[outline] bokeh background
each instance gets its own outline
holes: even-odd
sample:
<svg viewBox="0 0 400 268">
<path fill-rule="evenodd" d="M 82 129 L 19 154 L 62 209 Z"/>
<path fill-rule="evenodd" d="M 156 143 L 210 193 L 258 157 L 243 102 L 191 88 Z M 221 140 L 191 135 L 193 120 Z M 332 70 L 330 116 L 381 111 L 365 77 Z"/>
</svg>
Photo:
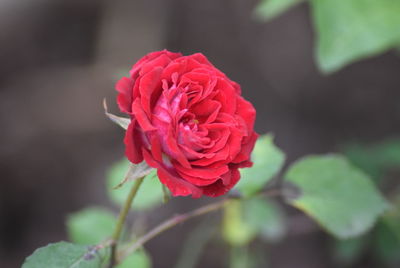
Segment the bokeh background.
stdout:
<svg viewBox="0 0 400 268">
<path fill-rule="evenodd" d="M 89 0 L 1 0 L 0 5 L 0 195 L 0 267 L 19 267 L 24 259 L 36 248 L 51 242 L 67 239 L 64 222 L 67 215 L 89 204 L 110 205 L 105 193 L 105 173 L 112 163 L 123 156 L 123 132 L 105 117 L 101 103 L 106 97 L 111 111 L 116 112 L 114 85 L 118 78 L 126 74 L 131 65 L 146 53 L 165 48 L 185 54 L 202 52 L 231 78 L 241 84 L 244 96 L 253 103 L 257 110 L 256 130 L 260 133 L 272 132 L 279 147 L 285 151 L 290 162 L 305 154 L 315 153 L 338 152 L 343 144 L 353 141 L 372 143 L 398 136 L 400 128 L 400 59 L 398 53 L 392 51 L 354 63 L 330 75 L 324 75 L 319 72 L 314 61 L 314 35 L 308 6 L 303 4 L 266 23 L 254 19 L 253 12 L 258 1 L 226 0 L 117 0 L 111 1 Z M 292 218 L 288 225 L 288 233 L 282 241 L 264 247 L 271 268 L 315 268 L 336 267 L 330 250 L 330 238 L 302 214 L 289 209 Z M 193 221 L 181 225 L 153 240 L 146 247 L 152 256 L 154 267 L 174 267 L 185 239 L 197 222 Z M 198 267 L 226 267 L 227 253 L 221 241 L 207 245 Z M 150 216 L 154 223 L 178 211 L 184 211 L 210 200 L 192 200 L 188 198 L 179 198 L 170 202 L 167 207 Z M 377 267 L 373 259 L 367 254 L 352 267 Z"/>
</svg>

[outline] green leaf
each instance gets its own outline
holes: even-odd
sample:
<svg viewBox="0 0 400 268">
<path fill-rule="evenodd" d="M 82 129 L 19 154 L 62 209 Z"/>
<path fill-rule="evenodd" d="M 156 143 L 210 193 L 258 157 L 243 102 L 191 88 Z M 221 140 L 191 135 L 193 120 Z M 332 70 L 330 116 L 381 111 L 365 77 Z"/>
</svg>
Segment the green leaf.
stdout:
<svg viewBox="0 0 400 268">
<path fill-rule="evenodd" d="M 350 162 L 368 174 L 374 181 L 378 182 L 379 178 L 381 178 L 382 174 L 382 169 L 378 163 L 376 158 L 374 154 L 371 154 L 370 150 L 365 146 L 358 144 L 350 144 L 345 147 L 343 151 L 346 156 Z"/>
<path fill-rule="evenodd" d="M 250 242 L 258 235 L 270 242 L 276 241 L 282 238 L 285 233 L 286 228 L 282 212 L 274 203 L 261 197 L 253 197 L 249 199 L 237 200 L 233 200 L 224 208 L 223 229 L 223 236 L 227 242 L 234 246 L 244 246 Z"/>
<path fill-rule="evenodd" d="M 63 242 L 57 242 L 35 250 L 33 254 L 27 258 L 21 268 L 100 268 L 104 257 L 103 255 L 104 251 L 100 251 L 94 247 L 92 247 L 81 245 L 75 245 L 71 243 Z"/>
<path fill-rule="evenodd" d="M 156 171 L 154 169 L 150 174 L 146 176 L 133 202 L 132 209 L 135 210 L 144 210 L 152 208 L 162 203 L 163 195 L 162 185 L 159 181 L 156 175 Z M 114 189 L 121 181 L 125 176 L 130 167 L 130 163 L 127 159 L 123 159 L 112 166 L 107 175 L 107 188 L 108 194 L 111 200 L 118 205 L 122 205 L 125 201 L 132 185 L 132 181 L 124 183 L 120 188 Z"/>
<path fill-rule="evenodd" d="M 337 155 L 328 155 L 324 156 L 308 156 L 298 161 L 292 165 L 285 175 L 285 178 L 299 189 L 300 193 L 298 196 L 288 200 L 292 205 L 302 210 L 308 214 L 330 233 L 341 239 L 353 237 L 363 234 L 372 227 L 378 217 L 388 208 L 388 204 L 375 187 L 368 176 L 350 164 L 345 157 Z"/>
<path fill-rule="evenodd" d="M 302 2 L 304 1 L 302 0 L 262 0 L 257 6 L 255 10 L 254 11 L 254 16 L 258 19 L 266 21 L 268 21 L 280 15 L 289 9 Z"/>
<path fill-rule="evenodd" d="M 284 153 L 273 143 L 273 135 L 262 135 L 257 141 L 254 149 L 252 155 L 252 160 L 254 163 L 253 167 L 241 169 L 241 178 L 236 186 L 236 187 L 245 197 L 251 196 L 263 189 L 266 184 L 279 172 L 282 167 L 284 163 L 285 157 Z"/>
<path fill-rule="evenodd" d="M 254 198 L 243 200 L 243 207 L 244 221 L 261 235 L 261 237 L 268 241 L 278 241 L 284 236 L 286 229 L 283 213 L 273 202 L 260 197 L 254 197 Z"/>
<path fill-rule="evenodd" d="M 381 218 L 377 225 L 376 232 L 376 236 L 377 240 L 375 244 L 376 250 L 381 260 L 388 264 L 393 263 L 400 263 L 400 196 L 398 196 L 394 206 Z"/>
<path fill-rule="evenodd" d="M 333 246 L 333 254 L 335 259 L 338 263 L 342 265 L 349 266 L 355 263 L 362 255 L 367 247 L 368 240 L 368 236 L 362 236 L 349 239 L 343 240 L 335 240 Z"/>
<path fill-rule="evenodd" d="M 230 245 L 235 246 L 241 246 L 245 245 L 251 241 L 257 234 L 257 230 L 252 226 L 246 223 L 244 219 L 243 214 L 242 202 L 239 200 L 232 200 L 224 207 L 223 226 L 222 234 L 224 238 Z"/>
<path fill-rule="evenodd" d="M 386 171 L 393 169 L 400 169 L 400 139 L 387 139 L 383 141 L 378 143 L 367 145 L 369 144 L 362 144 L 354 143 L 346 145 L 343 150 L 345 154 L 353 164 L 360 168 L 369 174 L 372 178 L 378 182 L 381 180 Z"/>
<path fill-rule="evenodd" d="M 400 239 L 395 234 L 396 230 L 393 230 L 385 221 L 378 223 L 376 233 L 377 238 L 375 246 L 377 254 L 380 260 L 386 263 L 399 262 L 400 260 Z"/>
<path fill-rule="evenodd" d="M 149 268 L 153 265 L 151 265 L 151 261 L 147 254 L 142 250 L 137 250 L 129 256 L 119 264 L 115 267 L 118 268 L 135 268 L 133 267 L 142 268 Z"/>
<path fill-rule="evenodd" d="M 261 267 L 257 265 L 257 259 L 253 251 L 249 250 L 250 249 L 246 246 L 242 247 L 235 247 L 235 246 L 231 248 L 229 264 L 229 268 L 252 268 Z"/>
<path fill-rule="evenodd" d="M 400 42 L 400 1 L 395 0 L 311 0 L 312 10 L 314 22 L 317 33 L 317 60 L 320 70 L 326 73 L 330 73 L 336 71 L 346 65 L 363 58 L 379 54 L 389 49 L 396 47 Z"/>
<path fill-rule="evenodd" d="M 111 235 L 114 227 L 116 223 L 116 219 L 114 215 L 109 211 L 105 209 L 93 207 L 94 208 L 87 208 L 81 211 L 72 214 L 68 216 L 67 221 L 67 230 L 70 238 L 74 243 L 83 244 L 97 244 Z"/>
</svg>

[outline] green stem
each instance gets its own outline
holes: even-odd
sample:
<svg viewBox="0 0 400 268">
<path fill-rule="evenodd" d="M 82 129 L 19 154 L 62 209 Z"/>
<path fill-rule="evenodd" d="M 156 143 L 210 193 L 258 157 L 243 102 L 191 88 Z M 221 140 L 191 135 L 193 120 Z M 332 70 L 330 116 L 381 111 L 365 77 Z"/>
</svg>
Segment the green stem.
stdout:
<svg viewBox="0 0 400 268">
<path fill-rule="evenodd" d="M 113 255 L 116 263 L 119 263 L 146 243 L 163 232 L 173 227 L 194 217 L 200 216 L 219 209 L 223 208 L 226 204 L 232 200 L 239 199 L 243 199 L 236 197 L 230 197 L 211 204 L 209 204 L 191 211 L 183 214 L 177 215 L 161 223 L 147 233 L 140 237 L 132 244 L 123 250 L 121 250 L 118 256 Z M 277 196 L 282 195 L 282 189 L 278 188 L 270 188 L 265 191 L 258 194 L 262 196 Z"/>
<path fill-rule="evenodd" d="M 147 242 L 161 233 L 175 226 L 180 223 L 184 222 L 194 217 L 200 216 L 219 209 L 226 205 L 230 199 L 224 199 L 224 200 L 214 203 L 207 205 L 181 215 L 177 215 L 165 221 L 160 224 L 143 236 L 139 238 L 136 242 L 127 248 L 119 255 L 117 259 L 121 261 L 131 254 L 139 248 L 141 247 Z"/>
<path fill-rule="evenodd" d="M 141 178 L 136 179 L 131 189 L 122 209 L 120 212 L 115 229 L 111 238 L 112 239 L 111 252 L 110 264 L 109 267 L 112 268 L 117 262 L 116 258 L 116 254 L 118 243 L 119 240 L 122 232 L 125 221 L 132 204 L 132 202 L 144 178 L 145 177 L 141 177 Z"/>
</svg>

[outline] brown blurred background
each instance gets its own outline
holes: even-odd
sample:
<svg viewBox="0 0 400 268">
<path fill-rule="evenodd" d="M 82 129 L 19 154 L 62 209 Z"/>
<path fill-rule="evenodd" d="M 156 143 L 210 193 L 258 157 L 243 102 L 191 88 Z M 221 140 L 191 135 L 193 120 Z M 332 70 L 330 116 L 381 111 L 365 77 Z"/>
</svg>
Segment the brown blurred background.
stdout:
<svg viewBox="0 0 400 268">
<path fill-rule="evenodd" d="M 25 257 L 38 247 L 51 242 L 67 239 L 64 225 L 65 215 L 89 204 L 108 204 L 104 189 L 104 173 L 111 163 L 123 156 L 122 131 L 104 117 L 101 100 L 106 97 L 112 111 L 116 111 L 114 85 L 117 79 L 126 73 L 133 63 L 148 52 L 165 48 L 186 54 L 202 52 L 231 78 L 241 84 L 246 98 L 253 102 L 258 112 L 256 129 L 259 133 L 274 132 L 277 144 L 287 153 L 290 162 L 304 154 L 336 151 L 342 143 L 353 140 L 371 142 L 397 135 L 400 129 L 400 57 L 392 52 L 354 64 L 330 76 L 323 76 L 317 70 L 313 60 L 313 33 L 308 7 L 301 5 L 269 23 L 256 22 L 251 15 L 257 1 L 229 0 L 119 0 L 111 1 L 89 0 L 1 0 L 0 5 L 0 175 L 0 267 L 19 267 Z M 279 243 L 267 248 L 272 268 L 317 268 L 332 267 L 327 236 L 315 228 L 298 231 L 296 224 L 307 223 L 307 218 L 300 218 L 299 222 L 289 224 L 289 236 Z M 181 249 L 181 242 L 194 224 L 190 222 L 172 230 L 149 243 L 147 248 L 153 257 L 154 267 L 173 267 Z M 213 244 L 206 250 L 198 267 L 225 267 L 225 254 L 219 245 Z M 172 202 L 169 213 L 200 204 L 200 199 L 187 204 Z M 360 267 L 374 267 L 363 263 Z"/>
</svg>

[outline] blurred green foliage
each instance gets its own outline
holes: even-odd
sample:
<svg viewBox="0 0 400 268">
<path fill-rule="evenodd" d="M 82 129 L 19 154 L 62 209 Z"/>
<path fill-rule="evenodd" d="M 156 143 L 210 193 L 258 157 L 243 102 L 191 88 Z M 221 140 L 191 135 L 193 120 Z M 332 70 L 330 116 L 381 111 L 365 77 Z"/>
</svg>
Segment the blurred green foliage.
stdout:
<svg viewBox="0 0 400 268">
<path fill-rule="evenodd" d="M 246 168 L 241 170 L 241 178 L 235 187 L 243 196 L 247 197 L 252 196 L 263 189 L 268 182 L 280 171 L 284 163 L 285 159 L 285 154 L 274 144 L 273 140 L 273 136 L 269 134 L 261 136 L 257 141 L 254 149 L 252 153 L 252 160 L 254 164 L 252 168 Z"/>
<path fill-rule="evenodd" d="M 238 247 L 232 247 L 231 250 L 229 261 L 229 267 L 232 268 L 245 268 L 243 267 L 250 268 L 255 268 L 260 267 L 257 261 L 257 257 L 247 246 L 241 247 L 236 246 Z"/>
<path fill-rule="evenodd" d="M 382 180 L 386 172 L 392 169 L 400 169 L 400 139 L 394 138 L 390 138 L 392 139 L 387 139 L 375 144 L 369 145 L 362 144 L 358 143 L 349 143 L 345 145 L 342 149 L 344 153 L 351 162 L 366 172 L 378 183 Z"/>
<path fill-rule="evenodd" d="M 400 265 L 400 207 L 399 205 L 394 208 L 382 218 L 377 226 L 375 235 L 376 241 L 375 248 L 378 256 L 384 263 Z"/>
<path fill-rule="evenodd" d="M 279 206 L 272 200 L 257 196 L 250 199 L 242 201 L 243 205 L 243 215 L 245 220 L 247 224 L 253 228 L 257 232 L 257 236 L 267 242 L 273 242 L 278 241 L 284 236 L 286 229 L 285 217 L 283 212 Z"/>
<path fill-rule="evenodd" d="M 262 0 L 259 4 L 254 11 L 254 15 L 257 19 L 265 21 L 268 21 L 280 15 L 292 7 L 304 1 L 305 0 Z"/>
<path fill-rule="evenodd" d="M 240 198 L 230 198 L 223 210 L 221 235 L 230 247 L 229 264 L 231 268 L 240 267 L 258 267 L 266 265 L 265 253 L 259 254 L 262 243 L 272 243 L 285 237 L 288 217 L 280 204 L 270 198 L 278 193 L 287 203 L 303 211 L 316 221 L 327 231 L 338 238 L 355 238 L 335 242 L 334 255 L 341 263 L 348 264 L 358 259 L 368 246 L 369 241 L 373 239 L 376 255 L 387 263 L 394 263 L 398 262 L 400 239 L 400 221 L 399 202 L 393 199 L 394 205 L 388 210 L 388 205 L 366 173 L 362 172 L 359 168 L 366 167 L 373 176 L 384 174 L 386 169 L 397 166 L 400 159 L 400 144 L 396 139 L 368 147 L 350 145 L 344 150 L 353 164 L 346 157 L 339 155 L 325 155 L 304 157 L 289 166 L 282 178 L 271 183 L 272 179 L 278 175 L 284 164 L 285 154 L 274 144 L 272 135 L 264 135 L 259 138 L 252 153 L 253 167 L 241 170 L 242 178 L 235 189 L 240 193 Z M 89 267 L 104 268 L 110 257 L 110 250 L 104 244 L 110 236 L 116 223 L 115 214 L 104 208 L 92 207 L 70 214 L 66 221 L 68 233 L 73 244 L 62 242 L 49 245 L 34 252 L 25 262 L 23 268 L 50 267 L 67 267 L 84 268 Z M 107 175 L 107 192 L 112 202 L 120 207 L 126 198 L 131 184 L 134 177 L 121 184 L 132 165 L 124 159 L 112 165 Z M 149 210 L 162 203 L 164 192 L 153 170 L 145 179 L 133 203 L 136 210 Z M 150 268 L 151 260 L 144 250 L 137 250 L 116 267 L 118 268 L 133 267 Z M 207 235 L 191 256 L 199 256 L 206 242 L 215 236 Z M 126 235 L 122 240 L 121 248 L 128 242 L 126 238 L 134 238 L 137 234 L 128 233 L 126 228 Z M 372 234 L 361 236 L 372 228 L 378 219 L 378 223 Z M 195 239 L 188 239 L 187 247 L 191 249 L 190 243 L 197 243 Z M 182 263 L 189 263 L 193 267 L 195 263 L 186 260 Z"/>
<path fill-rule="evenodd" d="M 336 237 L 343 239 L 360 235 L 364 233 L 370 229 L 378 218 L 388 207 L 386 200 L 382 197 L 366 174 L 353 166 L 344 157 L 337 155 L 328 155 L 324 156 L 309 156 L 299 160 L 291 166 L 285 175 L 285 179 L 289 182 L 293 183 L 300 191 L 299 196 L 288 200 L 291 204 L 307 213 L 318 222 L 328 231 Z"/>
<path fill-rule="evenodd" d="M 271 201 L 261 197 L 254 197 L 246 200 L 233 200 L 224 208 L 223 229 L 223 236 L 226 241 L 233 246 L 243 246 L 249 244 L 254 239 L 258 237 L 268 242 L 276 241 L 283 237 L 285 230 L 285 224 L 282 211 Z"/>
<path fill-rule="evenodd" d="M 95 244 L 109 237 L 116 223 L 116 216 L 108 210 L 103 208 L 94 207 L 90 208 L 86 208 L 82 211 L 76 212 L 68 216 L 66 224 L 67 226 L 67 231 L 72 242 L 85 245 Z"/>
<path fill-rule="evenodd" d="M 134 254 L 129 255 L 126 259 L 116 266 L 116 268 L 132 268 L 136 267 L 141 268 L 148 268 L 152 267 L 151 260 L 147 254 L 142 250 L 138 250 L 133 253 Z"/>
<path fill-rule="evenodd" d="M 324 73 L 331 73 L 336 71 L 353 62 L 385 52 L 390 49 L 394 49 L 400 46 L 400 1 L 394 0 L 308 0 L 309 4 L 311 5 L 313 22 L 316 34 L 316 50 L 315 54 L 318 67 Z M 301 1 L 277 0 L 262 0 L 255 10 L 256 17 L 268 20 L 277 16 Z"/>
<path fill-rule="evenodd" d="M 394 138 L 389 138 L 373 144 L 353 143 L 349 143 L 341 148 L 351 162 L 368 173 L 374 178 L 375 183 L 379 186 L 389 186 L 387 195 L 392 204 L 390 208 L 378 221 L 375 227 L 368 233 L 361 237 L 342 241 L 335 241 L 334 246 L 334 255 L 339 263 L 351 265 L 357 261 L 367 252 L 372 252 L 376 259 L 385 267 L 400 267 L 400 186 L 397 179 L 400 169 L 400 139 Z"/>
<path fill-rule="evenodd" d="M 333 254 L 338 264 L 349 266 L 353 265 L 355 263 L 368 253 L 372 255 L 378 263 L 380 263 L 382 267 L 399 267 L 400 263 L 400 205 L 395 203 L 378 221 L 374 229 L 363 236 L 346 240 L 336 240 L 333 244 Z"/>
<path fill-rule="evenodd" d="M 93 268 L 97 268 L 103 265 L 105 257 L 104 252 L 106 250 L 98 250 L 92 247 L 82 245 L 78 245 L 66 242 L 57 242 L 38 249 L 30 256 L 26 260 L 22 267 L 23 268 Z"/>
<path fill-rule="evenodd" d="M 244 216 L 243 211 L 243 203 L 239 200 L 233 200 L 224 208 L 224 212 L 222 234 L 224 238 L 230 245 L 235 246 L 242 246 L 247 244 L 256 237 L 257 232 L 255 228 L 247 222 Z"/>
<path fill-rule="evenodd" d="M 349 266 L 356 262 L 362 255 L 365 252 L 367 243 L 369 238 L 369 234 L 362 236 L 350 239 L 342 240 L 335 240 L 333 244 L 333 250 L 332 254 L 334 258 L 339 265 L 345 266 Z"/>
<path fill-rule="evenodd" d="M 156 206 L 161 204 L 163 200 L 163 190 L 162 185 L 156 175 L 156 170 L 153 170 L 150 174 L 146 176 L 136 196 L 132 206 L 132 210 L 145 210 L 154 208 Z M 133 181 L 128 181 L 124 183 L 119 187 L 115 188 L 122 180 L 126 175 L 129 169 L 131 164 L 128 160 L 124 158 L 117 162 L 112 166 L 107 174 L 107 192 L 110 198 L 114 203 L 118 205 L 122 205 L 125 201 L 127 197 Z"/>
<path fill-rule="evenodd" d="M 335 257 L 345 263 L 350 263 L 364 252 L 366 238 L 360 235 L 369 232 L 378 219 L 390 206 L 376 188 L 369 176 L 352 163 L 348 161 L 346 157 L 341 155 L 321 155 L 305 157 L 292 164 L 284 174 L 284 188 L 283 195 L 288 203 L 305 212 L 319 223 L 323 228 L 336 237 L 347 240 L 338 240 L 335 250 Z M 284 211 L 268 200 L 259 195 L 267 185 L 267 195 L 270 180 L 279 172 L 284 162 L 284 154 L 274 145 L 272 135 L 263 135 L 257 142 L 252 157 L 255 163 L 248 173 L 244 172 L 240 185 L 236 188 L 245 198 L 241 200 L 236 200 L 228 205 L 224 210 L 223 229 L 223 237 L 232 248 L 240 248 L 245 249 L 255 240 L 264 237 L 269 243 L 282 238 L 286 234 L 285 223 L 286 218 Z M 374 149 L 374 157 L 378 151 L 381 159 L 381 165 L 396 164 L 397 158 L 396 142 L 391 142 L 380 148 Z M 248 258 L 256 258 L 248 254 L 233 257 L 238 262 L 247 262 L 253 266 L 255 259 L 249 262 Z M 231 256 L 231 267 L 235 267 L 232 261 Z M 279 161 L 272 161 L 278 157 Z"/>
</svg>

